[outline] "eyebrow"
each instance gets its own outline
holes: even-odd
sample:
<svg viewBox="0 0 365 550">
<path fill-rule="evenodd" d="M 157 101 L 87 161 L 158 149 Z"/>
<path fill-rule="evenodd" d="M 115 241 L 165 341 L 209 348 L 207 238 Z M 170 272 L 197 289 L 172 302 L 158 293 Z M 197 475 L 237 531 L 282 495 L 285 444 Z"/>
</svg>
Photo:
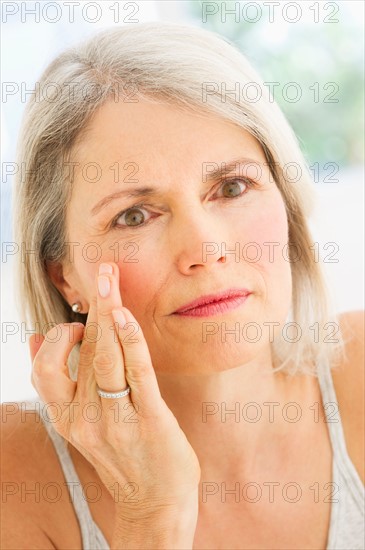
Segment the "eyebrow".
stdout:
<svg viewBox="0 0 365 550">
<path fill-rule="evenodd" d="M 103 208 L 113 201 L 122 198 L 148 197 L 161 195 L 161 191 L 156 188 L 150 187 L 132 187 L 118 191 L 117 191 L 105 197 L 101 200 L 92 208 L 91 213 L 94 216 Z M 257 160 L 246 158 L 237 158 L 227 163 L 222 161 L 220 167 L 205 174 L 204 179 L 204 183 L 209 185 L 211 183 L 221 178 L 234 171 L 238 166 L 242 166 L 248 164 L 260 164 Z M 218 163 L 211 162 L 206 162 L 207 165 L 215 165 Z"/>
</svg>

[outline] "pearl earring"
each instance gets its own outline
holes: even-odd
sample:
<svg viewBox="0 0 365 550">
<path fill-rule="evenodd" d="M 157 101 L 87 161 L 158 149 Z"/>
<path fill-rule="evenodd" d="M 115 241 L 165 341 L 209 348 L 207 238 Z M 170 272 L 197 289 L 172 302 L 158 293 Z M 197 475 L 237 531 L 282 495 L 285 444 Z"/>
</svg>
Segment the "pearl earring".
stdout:
<svg viewBox="0 0 365 550">
<path fill-rule="evenodd" d="M 73 312 L 78 313 L 82 312 L 81 311 L 81 304 L 79 302 L 75 302 L 77 303 L 72 304 L 71 309 L 72 307 Z"/>
</svg>

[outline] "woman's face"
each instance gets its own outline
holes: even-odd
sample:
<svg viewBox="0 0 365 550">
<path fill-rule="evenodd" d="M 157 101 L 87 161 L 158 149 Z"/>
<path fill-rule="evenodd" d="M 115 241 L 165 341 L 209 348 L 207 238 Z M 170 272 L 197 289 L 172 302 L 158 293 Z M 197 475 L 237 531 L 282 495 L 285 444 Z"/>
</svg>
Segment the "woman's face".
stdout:
<svg viewBox="0 0 365 550">
<path fill-rule="evenodd" d="M 140 324 L 147 340 L 156 372 L 174 372 L 194 374 L 226 370 L 270 353 L 268 323 L 285 323 L 291 300 L 291 269 L 284 248 L 288 240 L 287 217 L 282 197 L 269 171 L 265 157 L 257 140 L 239 127 L 214 117 L 203 117 L 179 110 L 173 106 L 145 102 L 127 103 L 110 101 L 99 109 L 74 153 L 74 189 L 67 213 L 67 230 L 73 249 L 72 261 L 64 269 L 64 277 L 69 285 L 64 293 L 70 303 L 78 299 L 86 312 L 94 291 L 95 272 L 102 261 L 112 261 L 118 264 L 120 272 L 120 289 L 123 305 L 130 309 Z M 203 317 L 182 316 L 174 313 L 177 309 L 203 295 L 219 292 L 231 288 L 246 288 L 252 293 L 241 306 L 224 313 Z M 153 187 L 154 193 L 135 197 L 121 196 L 105 201 L 110 194 Z M 235 164 L 229 173 L 213 177 L 213 170 L 225 168 L 235 159 L 243 159 L 241 164 Z"/>
</svg>

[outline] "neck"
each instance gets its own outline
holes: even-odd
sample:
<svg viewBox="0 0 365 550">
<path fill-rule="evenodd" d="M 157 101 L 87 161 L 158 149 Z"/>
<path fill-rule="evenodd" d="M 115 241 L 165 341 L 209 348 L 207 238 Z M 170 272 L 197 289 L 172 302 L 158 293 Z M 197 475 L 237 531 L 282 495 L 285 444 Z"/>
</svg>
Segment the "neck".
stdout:
<svg viewBox="0 0 365 550">
<path fill-rule="evenodd" d="M 207 478 L 215 475 L 219 477 L 241 474 L 246 475 L 259 468 L 258 456 L 271 456 L 277 450 L 283 448 L 283 440 L 293 436 L 295 426 L 281 413 L 285 410 L 294 417 L 296 412 L 285 408 L 285 404 L 299 399 L 300 376 L 293 378 L 281 373 L 273 374 L 271 362 L 252 361 L 236 368 L 204 375 L 188 376 L 177 374 L 156 373 L 162 397 L 177 419 L 189 442 L 198 456 L 203 475 Z"/>
</svg>

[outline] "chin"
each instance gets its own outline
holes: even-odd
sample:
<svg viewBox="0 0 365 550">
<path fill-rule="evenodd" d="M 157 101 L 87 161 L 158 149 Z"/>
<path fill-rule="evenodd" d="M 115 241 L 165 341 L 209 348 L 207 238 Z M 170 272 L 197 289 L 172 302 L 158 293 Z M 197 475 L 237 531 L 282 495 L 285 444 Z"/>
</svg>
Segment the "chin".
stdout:
<svg viewBox="0 0 365 550">
<path fill-rule="evenodd" d="M 246 342 L 235 343 L 233 337 L 233 342 L 222 343 L 219 339 L 205 343 L 200 342 L 198 346 L 186 346 L 186 350 L 180 349 L 178 353 L 170 350 L 168 354 L 163 354 L 164 359 L 160 361 L 153 361 L 154 366 L 156 373 L 167 374 L 181 374 L 188 376 L 206 375 L 225 371 L 237 368 L 255 359 L 257 356 L 270 352 L 262 341 L 255 344 L 250 344 Z"/>
</svg>

